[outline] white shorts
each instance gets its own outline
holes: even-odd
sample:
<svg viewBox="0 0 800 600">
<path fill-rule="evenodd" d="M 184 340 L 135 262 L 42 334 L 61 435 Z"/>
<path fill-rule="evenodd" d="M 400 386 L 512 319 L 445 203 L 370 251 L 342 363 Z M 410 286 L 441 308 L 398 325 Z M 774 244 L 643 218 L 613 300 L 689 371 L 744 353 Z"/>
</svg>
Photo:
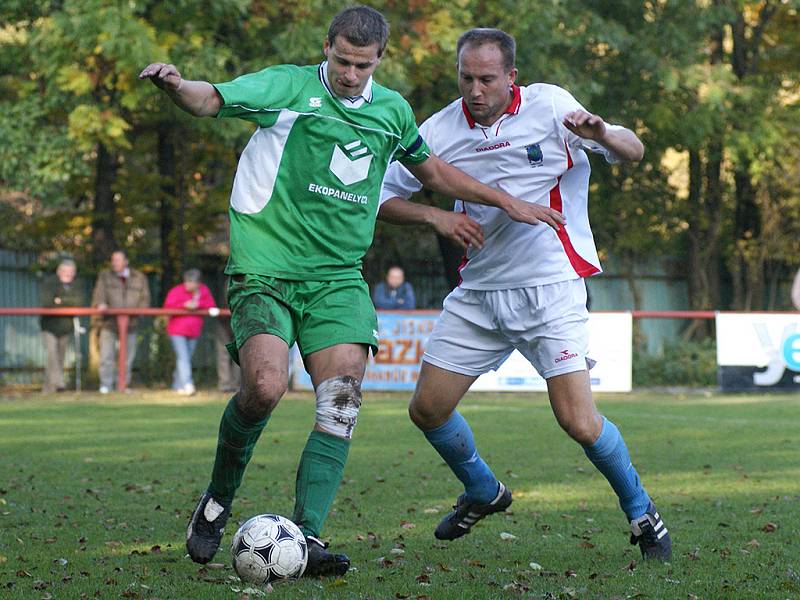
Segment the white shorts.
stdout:
<svg viewBox="0 0 800 600">
<path fill-rule="evenodd" d="M 472 290 L 457 288 L 446 297 L 443 311 L 435 325 L 427 344 L 422 360 L 446 370 L 470 376 L 478 376 L 490 370 L 496 370 L 516 348 L 545 379 L 566 373 L 585 370 L 595 363 L 587 358 L 588 336 L 585 281 L 580 278 L 540 286 L 506 290 Z"/>
</svg>

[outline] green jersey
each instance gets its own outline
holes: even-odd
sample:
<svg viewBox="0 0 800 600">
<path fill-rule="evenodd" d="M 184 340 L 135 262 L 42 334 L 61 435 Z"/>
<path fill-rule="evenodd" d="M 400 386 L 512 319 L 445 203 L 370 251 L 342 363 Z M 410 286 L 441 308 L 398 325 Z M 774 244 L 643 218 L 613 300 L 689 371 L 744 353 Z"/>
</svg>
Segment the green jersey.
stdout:
<svg viewBox="0 0 800 600">
<path fill-rule="evenodd" d="M 229 274 L 256 274 L 294 280 L 335 280 L 359 278 L 363 256 L 372 241 L 382 181 L 388 164 L 395 158 L 407 164 L 419 164 L 429 158 L 429 150 L 418 131 L 411 107 L 398 93 L 370 81 L 359 99 L 338 99 L 329 88 L 325 63 L 315 66 L 280 65 L 240 77 L 228 83 L 214 84 L 224 101 L 218 117 L 236 117 L 255 122 L 258 126 L 240 158 L 232 190 L 230 209 L 230 258 L 225 272 Z"/>
</svg>

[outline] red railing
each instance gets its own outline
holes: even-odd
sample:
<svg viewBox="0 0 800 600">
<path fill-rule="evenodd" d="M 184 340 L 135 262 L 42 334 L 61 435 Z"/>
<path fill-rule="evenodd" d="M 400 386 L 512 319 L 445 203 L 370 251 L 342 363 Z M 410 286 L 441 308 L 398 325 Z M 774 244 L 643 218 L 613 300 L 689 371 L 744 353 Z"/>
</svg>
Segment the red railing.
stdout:
<svg viewBox="0 0 800 600">
<path fill-rule="evenodd" d="M 119 308 L 112 308 L 104 309 L 75 307 L 53 308 L 19 307 L 10 308 L 0 307 L 0 316 L 61 316 L 65 317 L 84 316 L 116 316 L 119 346 L 117 361 L 117 390 L 124 391 L 126 387 L 127 359 L 127 338 L 130 316 L 178 316 L 182 315 L 195 316 L 230 316 L 230 311 L 226 309 L 213 309 L 187 310 L 156 308 L 141 308 L 137 309 Z"/>
<path fill-rule="evenodd" d="M 230 310 L 224 309 L 182 310 L 158 308 L 142 308 L 138 309 L 118 308 L 103 309 L 75 307 L 53 308 L 21 307 L 8 308 L 0 306 L 0 316 L 115 316 L 117 320 L 119 346 L 118 357 L 118 390 L 125 390 L 126 384 L 127 337 L 130 316 L 165 316 L 188 315 L 217 317 L 218 316 L 230 316 Z M 599 312 L 631 312 L 633 319 L 713 319 L 720 311 L 657 311 L 636 310 L 632 311 L 595 311 Z M 431 313 L 440 311 L 418 311 Z"/>
</svg>

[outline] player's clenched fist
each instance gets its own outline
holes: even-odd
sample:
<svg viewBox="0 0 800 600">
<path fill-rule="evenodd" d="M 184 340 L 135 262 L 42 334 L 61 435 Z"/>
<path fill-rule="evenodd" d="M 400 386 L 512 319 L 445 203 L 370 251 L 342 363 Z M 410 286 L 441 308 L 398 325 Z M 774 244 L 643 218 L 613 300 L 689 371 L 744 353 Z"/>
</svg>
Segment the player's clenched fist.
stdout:
<svg viewBox="0 0 800 600">
<path fill-rule="evenodd" d="M 152 82 L 156 86 L 167 91 L 177 91 L 180 86 L 182 79 L 180 73 L 174 65 L 162 63 L 151 63 L 139 74 L 139 78 L 143 80 L 149 78 Z"/>
<path fill-rule="evenodd" d="M 600 141 L 604 138 L 606 131 L 604 120 L 598 115 L 590 113 L 584 110 L 576 110 L 568 113 L 564 116 L 563 123 L 565 127 L 577 135 L 585 139 L 590 139 Z"/>
<path fill-rule="evenodd" d="M 562 213 L 546 206 L 515 199 L 506 207 L 506 212 L 511 219 L 517 221 L 527 223 L 532 225 L 536 225 L 540 222 L 544 222 L 557 231 L 561 228 L 559 227 L 566 224 L 566 220 Z"/>
</svg>

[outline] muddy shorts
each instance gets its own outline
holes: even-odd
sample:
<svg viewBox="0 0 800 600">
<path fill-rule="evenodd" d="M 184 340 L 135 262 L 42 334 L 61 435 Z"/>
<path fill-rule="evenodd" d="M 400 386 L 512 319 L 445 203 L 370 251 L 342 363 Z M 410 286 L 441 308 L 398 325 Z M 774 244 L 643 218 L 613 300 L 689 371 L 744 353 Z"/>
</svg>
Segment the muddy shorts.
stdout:
<svg viewBox="0 0 800 600">
<path fill-rule="evenodd" d="M 370 346 L 374 355 L 378 349 L 377 318 L 367 285 L 361 278 L 333 281 L 295 281 L 260 275 L 233 275 L 228 288 L 228 301 L 232 316 L 231 320 L 234 342 L 228 345 L 228 349 L 235 361 L 239 363 L 238 350 L 251 336 L 259 334 L 271 334 L 283 339 L 290 347 L 296 342 L 303 356 L 338 344 L 355 343 Z"/>
</svg>

